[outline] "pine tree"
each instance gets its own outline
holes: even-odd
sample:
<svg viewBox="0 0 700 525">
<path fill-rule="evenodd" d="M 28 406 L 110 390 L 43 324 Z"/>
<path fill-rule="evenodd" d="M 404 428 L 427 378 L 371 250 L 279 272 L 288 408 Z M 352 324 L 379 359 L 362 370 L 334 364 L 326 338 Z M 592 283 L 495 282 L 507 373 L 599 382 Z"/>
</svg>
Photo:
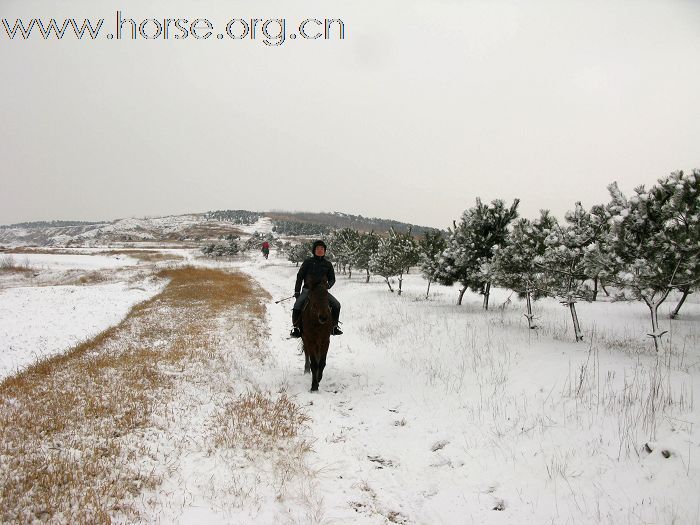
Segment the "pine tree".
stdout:
<svg viewBox="0 0 700 525">
<path fill-rule="evenodd" d="M 599 238 L 602 226 L 599 218 L 586 211 L 578 201 L 574 210 L 565 214 L 565 225 L 554 224 L 548 232 L 545 242 L 546 248 L 543 254 L 535 258 L 535 263 L 543 272 L 540 286 L 545 293 L 561 299 L 561 303 L 570 310 L 574 329 L 575 340 L 580 342 L 583 338 L 575 306 L 577 299 L 592 301 L 593 291 L 589 284 L 591 277 L 585 258 L 587 252 Z"/>
<path fill-rule="evenodd" d="M 357 246 L 352 255 L 351 264 L 357 269 L 366 271 L 366 282 L 368 283 L 370 279 L 370 269 L 372 256 L 376 253 L 379 248 L 379 244 L 380 238 L 373 232 L 360 234 Z"/>
<path fill-rule="evenodd" d="M 342 269 L 343 273 L 348 269 L 348 279 L 352 278 L 352 270 L 354 254 L 359 247 L 360 239 L 360 235 L 358 231 L 350 228 L 343 229 L 334 231 L 329 240 L 329 246 L 332 246 L 338 270 Z"/>
<path fill-rule="evenodd" d="M 390 233 L 393 234 L 394 249 L 397 251 L 401 266 L 398 276 L 399 282 L 398 295 L 402 295 L 402 290 L 403 274 L 409 272 L 410 267 L 417 265 L 420 259 L 420 249 L 418 244 L 412 235 L 412 229 L 410 226 L 407 233 L 398 233 L 391 229 Z"/>
<path fill-rule="evenodd" d="M 464 212 L 459 225 L 454 224 L 454 229 L 449 231 L 447 246 L 442 255 L 436 278 L 441 284 L 450 285 L 459 281 L 462 285 L 457 304 L 461 304 L 463 296 L 467 288 L 484 295 L 484 308 L 488 309 L 490 290 L 492 279 L 490 264 L 496 247 L 504 244 L 509 223 L 518 217 L 517 208 L 520 200 L 516 198 L 508 209 L 502 200 L 495 200 L 489 205 L 485 205 L 477 197 L 476 206 Z"/>
<path fill-rule="evenodd" d="M 427 230 L 423 239 L 419 241 L 420 259 L 420 267 L 422 275 L 428 280 L 428 285 L 426 293 L 426 299 L 428 299 L 431 283 L 435 281 L 439 268 L 440 256 L 447 246 L 447 242 L 442 232 L 438 230 L 433 231 Z"/>
<path fill-rule="evenodd" d="M 305 242 L 300 244 L 291 244 L 287 252 L 287 259 L 291 262 L 295 263 L 297 266 L 310 256 L 310 248 Z"/>
<path fill-rule="evenodd" d="M 231 234 L 224 237 L 227 242 L 225 243 L 209 244 L 204 246 L 201 250 L 204 255 L 215 257 L 230 256 L 236 255 L 242 251 L 239 244 L 239 237 Z"/>
<path fill-rule="evenodd" d="M 415 255 L 418 250 L 417 244 L 413 238 L 410 232 L 404 234 L 398 233 L 392 227 L 387 237 L 379 239 L 378 251 L 370 257 L 370 270 L 374 273 L 383 277 L 388 285 L 390 292 L 394 291 L 390 282 L 390 277 L 399 276 L 399 282 L 398 295 L 401 295 L 402 291 L 403 274 L 411 261 L 415 260 Z"/>
<path fill-rule="evenodd" d="M 530 330 L 536 328 L 532 311 L 532 301 L 548 294 L 544 286 L 542 268 L 536 264 L 535 260 L 544 255 L 547 248 L 545 241 L 550 232 L 556 225 L 556 219 L 546 210 L 541 210 L 539 219 L 532 221 L 522 218 L 514 224 L 512 231 L 508 234 L 505 245 L 496 250 L 492 265 L 492 273 L 496 284 L 515 291 L 522 298 L 526 298 L 526 316 Z"/>
<path fill-rule="evenodd" d="M 673 241 L 674 247 L 682 253 L 682 261 L 678 271 L 677 280 L 677 288 L 682 294 L 681 298 L 671 314 L 671 318 L 676 318 L 688 295 L 697 287 L 700 280 L 700 170 L 694 170 L 691 174 L 687 175 L 682 171 L 674 172 L 664 179 L 658 181 L 658 191 L 670 195 L 665 206 L 664 214 L 668 216 L 665 225 L 668 234 Z"/>
<path fill-rule="evenodd" d="M 697 203 L 691 202 L 694 195 L 698 196 L 698 175 L 696 171 L 685 180 L 680 171 L 661 181 L 647 191 L 643 185 L 634 189 L 635 195 L 627 199 L 614 182 L 608 187 L 612 201 L 606 206 L 612 226 L 609 233 L 589 256 L 589 264 L 601 269 L 601 275 L 620 289 L 618 298 L 642 300 L 650 310 L 652 330 L 648 335 L 654 340 L 655 349 L 659 351 L 662 336 L 667 332 L 660 329 L 658 322 L 658 309 L 674 288 L 691 289 L 700 281 L 698 266 L 700 245 L 697 240 L 697 213 L 693 213 L 693 208 L 697 209 Z"/>
</svg>

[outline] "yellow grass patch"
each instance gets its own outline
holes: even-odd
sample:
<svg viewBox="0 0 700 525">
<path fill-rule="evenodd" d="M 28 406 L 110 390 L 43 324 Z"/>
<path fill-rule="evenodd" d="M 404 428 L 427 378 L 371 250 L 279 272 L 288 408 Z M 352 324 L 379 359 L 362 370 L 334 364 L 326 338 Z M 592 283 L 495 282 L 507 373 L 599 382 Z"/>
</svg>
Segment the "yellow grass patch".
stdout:
<svg viewBox="0 0 700 525">
<path fill-rule="evenodd" d="M 146 442 L 140 436 L 166 425 L 169 416 L 168 406 L 178 381 L 178 372 L 186 372 L 191 365 L 215 360 L 219 350 L 212 328 L 222 315 L 235 319 L 242 330 L 260 338 L 264 331 L 264 302 L 270 297 L 245 276 L 212 269 L 184 267 L 160 271 L 158 277 L 171 279 L 160 294 L 134 307 L 120 324 L 77 346 L 67 353 L 46 359 L 0 383 L 0 523 L 20 523 L 38 520 L 65 523 L 108 523 L 114 519 L 130 521 L 139 519 L 138 511 L 130 504 L 142 490 L 157 487 L 166 467 L 141 460 L 150 457 Z"/>
<path fill-rule="evenodd" d="M 131 250 L 126 249 L 122 250 L 108 250 L 97 252 L 96 255 L 121 256 L 130 257 L 145 262 L 179 261 L 184 260 L 184 257 L 178 254 L 163 252 L 152 250 Z"/>
</svg>

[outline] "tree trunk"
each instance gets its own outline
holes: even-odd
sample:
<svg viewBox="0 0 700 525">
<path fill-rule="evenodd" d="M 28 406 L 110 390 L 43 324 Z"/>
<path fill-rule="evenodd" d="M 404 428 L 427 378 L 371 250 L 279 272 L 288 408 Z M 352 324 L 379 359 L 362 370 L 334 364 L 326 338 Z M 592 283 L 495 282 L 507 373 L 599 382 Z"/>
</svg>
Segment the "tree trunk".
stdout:
<svg viewBox="0 0 700 525">
<path fill-rule="evenodd" d="M 532 313 L 531 298 L 531 291 L 527 289 L 526 296 L 526 304 L 527 312 L 525 315 L 528 321 L 529 329 L 534 329 L 538 327 L 534 323 L 534 317 Z"/>
<path fill-rule="evenodd" d="M 575 308 L 575 301 L 571 300 L 568 303 L 572 317 L 575 335 L 575 341 L 577 342 L 583 340 L 583 336 L 581 333 L 580 327 L 577 315 Z"/>
<path fill-rule="evenodd" d="M 366 269 L 366 283 L 369 283 L 370 279 L 370 274 L 369 269 Z"/>
<path fill-rule="evenodd" d="M 488 281 L 485 287 L 484 294 L 483 308 L 488 311 L 489 301 L 491 283 L 489 282 Z"/>
<path fill-rule="evenodd" d="M 348 279 L 351 279 L 352 277 L 352 266 L 348 266 Z"/>
<path fill-rule="evenodd" d="M 592 298 L 594 302 L 597 300 L 598 290 L 599 279 L 597 275 L 594 279 L 594 283 L 593 296 Z"/>
<path fill-rule="evenodd" d="M 670 315 L 670 319 L 675 319 L 678 315 L 679 311 L 681 307 L 684 303 L 687 297 L 691 292 L 690 291 L 690 286 L 686 286 L 686 287 L 681 288 L 683 294 L 679 302 L 673 311 Z"/>
<path fill-rule="evenodd" d="M 569 308 L 571 313 L 574 330 L 576 342 L 583 340 L 583 336 L 581 333 L 580 327 L 575 307 L 575 302 L 572 296 L 568 295 L 566 300 L 562 301 L 561 300 L 561 304 Z"/>
<path fill-rule="evenodd" d="M 428 299 L 431 284 L 431 280 L 429 278 L 426 294 L 426 299 Z"/>
<path fill-rule="evenodd" d="M 402 271 L 399 275 L 399 280 L 398 295 L 400 296 L 402 292 L 402 285 L 403 277 L 403 273 Z"/>
<path fill-rule="evenodd" d="M 652 325 L 652 333 L 646 334 L 653 338 L 656 352 L 658 352 L 661 345 L 661 337 L 668 331 L 659 329 L 658 320 L 658 307 L 664 302 L 670 291 L 670 289 L 665 291 L 657 301 L 653 301 L 645 297 L 642 297 L 650 310 Z"/>
<path fill-rule="evenodd" d="M 466 285 L 465 287 L 464 287 L 460 290 L 458 300 L 457 305 L 461 305 L 462 303 L 463 296 L 464 294 L 467 289 Z"/>
<path fill-rule="evenodd" d="M 392 287 L 388 277 L 385 277 L 385 280 L 388 286 L 390 291 L 393 293 L 394 291 Z"/>
<path fill-rule="evenodd" d="M 600 285 L 602 289 L 608 298 L 610 295 L 610 294 L 605 287 L 604 283 L 601 280 Z"/>
</svg>

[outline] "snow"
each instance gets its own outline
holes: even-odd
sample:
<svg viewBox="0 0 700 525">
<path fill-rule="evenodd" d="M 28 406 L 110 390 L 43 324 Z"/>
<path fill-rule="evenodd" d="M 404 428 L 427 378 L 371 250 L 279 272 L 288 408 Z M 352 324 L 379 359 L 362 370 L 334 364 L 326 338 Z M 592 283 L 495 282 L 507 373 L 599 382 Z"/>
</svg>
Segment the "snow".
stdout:
<svg viewBox="0 0 700 525">
<path fill-rule="evenodd" d="M 191 258 L 188 263 L 237 268 L 257 280 L 273 296 L 267 305 L 265 359 L 237 361 L 231 388 L 288 393 L 311 419 L 306 434 L 314 445 L 305 457 L 307 477 L 296 481 L 297 498 L 272 483 L 265 456 L 245 462 L 235 449 L 216 454 L 199 443 L 216 401 L 206 391 L 218 385 L 194 384 L 184 386 L 187 399 L 171 403 L 170 412 L 185 415 L 170 433 L 157 432 L 153 449 L 167 457 L 172 474 L 158 491 L 144 496 L 144 513 L 155 521 L 179 523 L 523 523 L 700 523 L 700 411 L 692 402 L 700 397 L 700 305 L 691 294 L 678 320 L 670 321 L 667 314 L 676 305 L 670 298 L 659 311 L 660 327 L 673 342 L 674 353 L 657 356 L 646 334 L 650 328 L 648 309 L 641 303 L 576 303 L 586 342 L 574 344 L 569 311 L 552 299 L 532 304 L 539 330 L 527 330 L 523 304 L 507 290 L 493 290 L 489 312 L 481 309 L 482 297 L 466 293 L 463 306 L 456 306 L 457 289 L 433 284 L 429 301 L 425 299 L 426 282 L 415 273 L 405 276 L 403 296 L 390 293 L 381 277 L 365 283 L 365 274 L 339 275 L 332 292 L 342 303 L 343 336 L 333 337 L 319 393 L 310 393 L 310 375 L 305 375 L 297 341 L 288 339 L 292 301 L 273 303 L 292 294 L 297 268 L 273 250 L 268 261 L 256 256 L 225 263 Z M 119 321 L 132 305 L 153 295 L 159 288 L 141 282 L 137 286 L 120 283 L 76 287 L 12 288 L 0 291 L 0 378 L 45 353 L 57 353 Z M 649 410 L 651 384 L 658 386 L 669 406 L 659 406 L 655 417 Z M 223 320 L 217 338 L 234 348 L 241 343 Z M 102 268 L 111 258 L 94 255 L 94 261 L 75 259 L 73 264 Z M 194 445 L 192 451 L 177 456 L 174 443 Z M 249 231 L 265 231 L 266 223 L 259 221 Z M 44 264 L 60 264 L 51 258 Z"/>
<path fill-rule="evenodd" d="M 236 226 L 239 230 L 245 234 L 251 235 L 256 232 L 258 232 L 262 234 L 271 233 L 274 226 L 270 218 L 266 217 L 260 217 L 256 222 L 251 225 L 237 224 Z"/>
<path fill-rule="evenodd" d="M 333 338 L 320 394 L 308 393 L 310 377 L 302 375 L 303 358 L 295 354 L 296 345 L 286 339 L 290 304 L 270 305 L 271 346 L 281 370 L 268 370 L 262 379 L 272 389 L 285 382 L 309 411 L 315 443 L 311 463 L 322 472 L 317 486 L 329 522 L 346 523 L 414 522 L 419 523 L 580 523 L 661 522 L 697 522 L 700 517 L 700 469 L 694 459 L 700 451 L 698 410 L 667 411 L 669 419 L 658 424 L 651 454 L 642 451 L 651 434 L 642 428 L 643 416 L 636 420 L 626 411 L 625 395 L 647 397 L 656 357 L 646 335 L 649 325 L 647 310 L 641 303 L 578 303 L 579 314 L 588 338 L 595 331 L 596 347 L 573 343 L 567 310 L 553 300 L 534 303 L 542 330 L 527 331 L 521 303 L 504 290 L 494 292 L 491 312 L 481 310 L 481 297 L 466 295 L 463 307 L 455 306 L 456 290 L 433 285 L 432 300 L 423 300 L 426 283 L 416 275 L 406 276 L 404 296 L 389 293 L 386 285 L 377 279 L 366 285 L 362 274 L 350 282 L 341 275 L 332 291 L 343 304 L 344 336 Z M 676 400 L 698 398 L 699 308 L 694 303 L 684 312 L 685 321 L 673 323 L 674 336 L 688 355 L 677 355 L 670 366 L 668 395 Z M 289 296 L 296 268 L 273 259 L 243 267 L 277 298 Z M 668 460 L 659 453 L 662 449 L 672 452 Z"/>
<path fill-rule="evenodd" d="M 134 282 L 118 282 L 94 284 L 89 286 L 23 286 L 0 289 L 0 380 L 22 369 L 40 359 L 62 353 L 81 342 L 116 324 L 124 318 L 132 306 L 155 295 L 164 285 L 149 279 L 142 279 Z M 138 265 L 138 260 L 124 256 L 85 255 L 77 254 L 10 254 L 18 264 L 49 273 L 48 278 L 64 275 L 70 271 L 76 270 L 88 272 L 117 270 Z"/>
<path fill-rule="evenodd" d="M 31 254 L 10 254 L 14 259 L 16 264 L 27 265 L 33 269 L 43 269 L 56 270 L 75 269 L 88 270 L 111 269 L 135 265 L 139 264 L 139 260 L 122 255 L 114 256 L 84 255 L 72 254 Z"/>
</svg>

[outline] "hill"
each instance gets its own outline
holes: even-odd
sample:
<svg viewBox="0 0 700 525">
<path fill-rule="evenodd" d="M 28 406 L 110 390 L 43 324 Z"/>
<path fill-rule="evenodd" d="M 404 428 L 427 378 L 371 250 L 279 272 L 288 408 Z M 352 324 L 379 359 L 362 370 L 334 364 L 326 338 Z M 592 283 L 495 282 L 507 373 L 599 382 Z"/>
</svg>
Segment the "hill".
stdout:
<svg viewBox="0 0 700 525">
<path fill-rule="evenodd" d="M 241 235 L 271 231 L 278 236 L 323 236 L 335 229 L 346 228 L 383 233 L 392 228 L 398 231 L 406 231 L 410 228 L 415 235 L 420 235 L 431 228 L 409 224 L 389 219 L 372 218 L 336 212 L 324 213 L 274 211 L 270 212 L 258 212 L 243 210 L 218 210 L 199 213 L 160 217 L 127 218 L 106 222 L 72 221 L 52 221 L 26 222 L 0 226 L 0 247 L 9 248 L 27 246 L 47 247 L 102 246 L 113 244 L 154 244 L 180 245 L 184 243 L 193 246 L 221 239 L 229 235 Z"/>
</svg>

